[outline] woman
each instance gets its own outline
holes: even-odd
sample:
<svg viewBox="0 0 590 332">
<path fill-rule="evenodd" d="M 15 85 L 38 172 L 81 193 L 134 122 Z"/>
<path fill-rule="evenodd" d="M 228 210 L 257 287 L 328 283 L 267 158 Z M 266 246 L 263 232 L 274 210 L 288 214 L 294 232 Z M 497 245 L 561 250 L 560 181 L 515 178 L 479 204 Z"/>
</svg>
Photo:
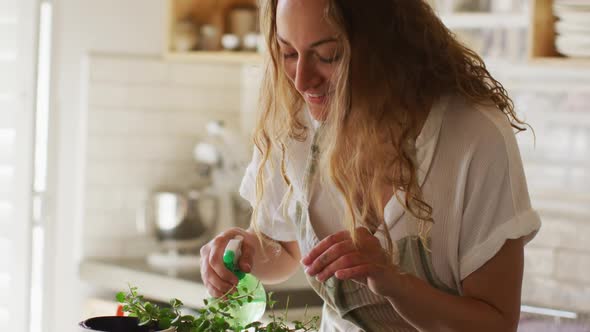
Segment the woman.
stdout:
<svg viewBox="0 0 590 332">
<path fill-rule="evenodd" d="M 513 131 L 524 130 L 502 85 L 491 77 L 479 56 L 456 41 L 424 1 L 374 0 L 370 5 L 357 0 L 266 0 L 261 3 L 262 28 L 270 51 L 261 91 L 262 111 L 255 134 L 256 149 L 239 191 L 254 207 L 252 225 L 249 230 L 228 229 L 202 248 L 202 277 L 211 295 L 220 296 L 237 284 L 237 278 L 223 266 L 221 259 L 226 243 L 238 233 L 246 237 L 240 267 L 268 284 L 287 280 L 302 265 L 311 285 L 324 300 L 321 331 L 516 331 L 519 319 L 524 245 L 533 238 L 540 226 L 539 216 L 531 208 L 520 157 Z"/>
</svg>

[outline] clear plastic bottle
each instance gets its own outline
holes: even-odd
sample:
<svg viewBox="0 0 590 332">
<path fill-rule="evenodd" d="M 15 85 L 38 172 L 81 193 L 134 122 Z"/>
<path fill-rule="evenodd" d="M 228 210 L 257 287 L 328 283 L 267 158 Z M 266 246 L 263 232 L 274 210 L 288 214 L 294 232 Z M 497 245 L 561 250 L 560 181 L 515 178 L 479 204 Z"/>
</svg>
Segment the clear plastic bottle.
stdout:
<svg viewBox="0 0 590 332">
<path fill-rule="evenodd" d="M 245 273 L 239 269 L 238 261 L 241 255 L 242 236 L 237 236 L 230 241 L 225 249 L 223 259 L 225 266 L 237 276 L 239 280 L 237 287 L 238 295 L 243 295 L 250 294 L 253 298 L 251 302 L 244 300 L 242 305 L 228 312 L 235 318 L 229 323 L 235 326 L 243 327 L 252 322 L 260 320 L 264 313 L 266 308 L 266 293 L 262 284 L 258 279 L 251 274 Z"/>
</svg>

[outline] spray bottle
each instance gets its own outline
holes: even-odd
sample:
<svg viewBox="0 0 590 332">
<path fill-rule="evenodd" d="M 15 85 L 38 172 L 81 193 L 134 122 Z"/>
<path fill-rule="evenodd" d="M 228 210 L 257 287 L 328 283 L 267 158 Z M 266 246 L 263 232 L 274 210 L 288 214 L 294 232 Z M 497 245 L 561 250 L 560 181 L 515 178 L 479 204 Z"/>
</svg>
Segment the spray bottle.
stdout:
<svg viewBox="0 0 590 332">
<path fill-rule="evenodd" d="M 252 296 L 252 300 L 249 302 L 244 299 L 243 304 L 228 312 L 235 318 L 230 323 L 235 326 L 239 326 L 243 327 L 252 322 L 260 320 L 265 311 L 266 305 L 266 293 L 262 284 L 258 279 L 251 274 L 245 273 L 239 269 L 238 261 L 242 254 L 241 249 L 243 237 L 239 235 L 230 240 L 225 249 L 223 259 L 225 266 L 237 276 L 239 280 L 237 287 L 237 291 L 238 295 L 244 295 L 248 294 Z"/>
</svg>

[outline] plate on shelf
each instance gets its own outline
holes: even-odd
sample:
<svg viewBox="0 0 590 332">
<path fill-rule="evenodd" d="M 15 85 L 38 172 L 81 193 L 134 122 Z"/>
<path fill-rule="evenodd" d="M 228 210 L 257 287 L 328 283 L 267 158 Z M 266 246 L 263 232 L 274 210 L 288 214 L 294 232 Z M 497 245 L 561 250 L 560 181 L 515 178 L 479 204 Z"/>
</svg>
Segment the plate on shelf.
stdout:
<svg viewBox="0 0 590 332">
<path fill-rule="evenodd" d="M 577 25 L 590 26 L 590 12 L 564 12 L 560 13 L 556 12 L 555 14 L 561 21 L 565 21 L 565 22 L 577 24 Z"/>
<path fill-rule="evenodd" d="M 555 25 L 555 30 L 558 34 L 563 35 L 574 33 L 572 34 L 581 33 L 590 34 L 590 24 L 585 24 L 587 25 L 582 24 L 574 23 L 563 21 L 557 21 Z"/>
<path fill-rule="evenodd" d="M 566 36 L 558 36 L 556 39 L 556 48 L 558 52 L 566 56 L 573 57 L 590 57 L 590 37 L 585 35 L 574 36 L 568 35 Z"/>
<path fill-rule="evenodd" d="M 553 4 L 553 10 L 555 13 L 560 12 L 590 12 L 590 2 L 587 0 L 563 0 L 561 1 L 555 1 Z"/>
<path fill-rule="evenodd" d="M 574 23 L 579 25 L 590 26 L 590 10 L 555 9 L 554 12 L 555 16 L 561 20 L 570 23 Z"/>
</svg>

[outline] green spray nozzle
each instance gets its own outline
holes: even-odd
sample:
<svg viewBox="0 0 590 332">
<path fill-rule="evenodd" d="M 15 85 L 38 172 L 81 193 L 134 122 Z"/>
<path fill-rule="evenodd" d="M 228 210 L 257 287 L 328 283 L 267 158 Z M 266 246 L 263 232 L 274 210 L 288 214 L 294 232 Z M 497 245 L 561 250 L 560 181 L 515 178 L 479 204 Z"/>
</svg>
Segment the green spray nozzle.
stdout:
<svg viewBox="0 0 590 332">
<path fill-rule="evenodd" d="M 224 264 L 228 270 L 232 271 L 240 280 L 247 274 L 240 270 L 238 262 L 241 255 L 241 248 L 243 237 L 238 235 L 234 239 L 230 240 L 226 247 L 224 252 L 223 259 Z"/>
</svg>

